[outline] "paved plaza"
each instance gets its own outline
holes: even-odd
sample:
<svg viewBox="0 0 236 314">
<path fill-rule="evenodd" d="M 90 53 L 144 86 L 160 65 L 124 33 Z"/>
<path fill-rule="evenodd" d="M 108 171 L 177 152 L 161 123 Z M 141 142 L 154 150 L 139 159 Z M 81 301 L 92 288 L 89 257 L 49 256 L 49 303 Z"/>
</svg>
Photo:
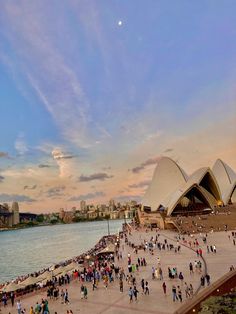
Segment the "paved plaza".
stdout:
<svg viewBox="0 0 236 314">
<path fill-rule="evenodd" d="M 66 314 L 69 308 L 75 313 L 90 313 L 96 314 L 103 313 L 107 314 L 138 313 L 173 313 L 180 305 L 179 301 L 173 302 L 171 290 L 173 284 L 181 287 L 183 298 L 183 303 L 186 299 L 185 297 L 184 284 L 178 279 L 169 279 L 168 274 L 168 267 L 172 268 L 177 267 L 178 273 L 182 271 L 184 278 L 183 282 L 192 283 L 194 288 L 194 292 L 199 288 L 201 275 L 204 274 L 204 268 L 200 274 L 197 270 L 191 276 L 189 270 L 189 263 L 200 259 L 197 255 L 195 251 L 188 246 L 181 245 L 181 251 L 177 253 L 166 249 L 160 251 L 155 247 L 153 256 L 147 251 L 139 250 L 137 255 L 130 246 L 124 244 L 124 240 L 121 240 L 120 250 L 121 250 L 124 258 L 114 262 L 123 268 L 127 274 L 127 256 L 131 253 L 132 262 L 136 263 L 138 257 L 145 257 L 148 266 L 139 267 L 139 271 L 133 274 L 136 278 L 137 284 L 137 289 L 139 290 L 138 301 L 129 302 L 128 290 L 130 286 L 124 279 L 124 292 L 120 294 L 119 287 L 119 280 L 115 280 L 113 283 L 109 284 L 107 290 L 100 281 L 97 291 L 92 291 L 92 283 L 87 283 L 88 291 L 88 300 L 80 299 L 80 288 L 81 284 L 78 280 L 74 280 L 71 284 L 63 287 L 68 289 L 70 305 L 61 304 L 61 300 L 49 300 L 49 304 L 50 314 Z M 211 282 L 216 280 L 229 271 L 230 266 L 236 264 L 236 247 L 233 243 L 231 232 L 216 232 L 208 234 L 207 243 L 204 245 L 200 235 L 196 235 L 192 238 L 187 236 L 184 238 L 188 241 L 193 241 L 196 237 L 203 251 L 203 256 L 206 260 L 207 270 L 211 277 Z M 129 241 L 138 245 L 145 240 L 149 241 L 151 237 L 156 237 L 157 231 L 147 232 L 143 231 L 133 231 L 129 237 Z M 40 302 L 42 298 L 46 298 L 46 291 L 31 295 L 22 299 L 22 308 L 26 308 L 26 313 L 30 313 L 30 306 L 35 307 L 36 301 Z M 176 238 L 177 234 L 173 231 L 158 231 L 160 234 L 158 241 L 164 243 L 164 239 L 167 239 L 168 243 L 177 246 Z M 157 279 L 152 279 L 152 266 L 157 267 L 158 259 L 159 258 L 164 277 L 163 281 Z M 150 295 L 143 295 L 140 284 L 142 278 L 149 281 Z M 1 309 L 1 314 L 13 314 L 17 312 L 15 307 L 9 306 Z M 207 253 L 206 245 L 216 245 L 216 253 Z M 165 297 L 161 286 L 164 280 L 168 289 Z"/>
</svg>

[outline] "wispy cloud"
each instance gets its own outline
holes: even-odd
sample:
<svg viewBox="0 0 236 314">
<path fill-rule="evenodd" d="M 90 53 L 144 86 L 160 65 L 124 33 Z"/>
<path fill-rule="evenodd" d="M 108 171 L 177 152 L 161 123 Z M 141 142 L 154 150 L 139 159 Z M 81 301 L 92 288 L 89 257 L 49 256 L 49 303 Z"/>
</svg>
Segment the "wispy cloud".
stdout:
<svg viewBox="0 0 236 314">
<path fill-rule="evenodd" d="M 24 135 L 23 133 L 20 133 L 15 141 L 14 145 L 16 150 L 17 151 L 19 155 L 23 155 L 28 152 L 29 149 L 28 148 L 25 140 Z"/>
<path fill-rule="evenodd" d="M 66 187 L 64 186 L 55 186 L 57 187 L 53 187 L 47 190 L 46 192 L 46 196 L 50 198 L 51 197 L 60 197 L 65 195 L 64 190 L 65 192 Z"/>
<path fill-rule="evenodd" d="M 146 161 L 140 164 L 140 165 L 133 168 L 130 170 L 134 173 L 138 173 L 143 170 L 148 166 L 152 165 L 157 164 L 158 161 L 160 160 L 161 156 L 157 156 L 157 157 L 147 159 Z"/>
<path fill-rule="evenodd" d="M 88 176 L 82 175 L 79 177 L 79 181 L 82 182 L 87 182 L 96 180 L 103 181 L 107 179 L 109 179 L 113 177 L 113 175 L 109 175 L 106 173 L 94 173 L 96 174 L 92 174 Z"/>
<path fill-rule="evenodd" d="M 71 177 L 74 173 L 75 168 L 74 165 L 73 160 L 76 156 L 76 155 L 69 153 L 64 152 L 62 149 L 58 148 L 54 149 L 53 149 L 51 154 L 52 154 L 53 159 L 54 159 L 59 167 L 60 175 L 60 177 Z"/>
<path fill-rule="evenodd" d="M 71 159 L 76 157 L 76 155 L 69 153 L 64 152 L 60 149 L 55 149 L 52 151 L 52 155 L 55 160 L 67 159 Z"/>
<path fill-rule="evenodd" d="M 150 184 L 151 180 L 145 180 L 138 182 L 139 183 L 130 184 L 128 187 L 132 189 L 141 188 L 145 187 Z"/>
<path fill-rule="evenodd" d="M 25 185 L 24 188 L 24 190 L 35 190 L 37 187 L 36 183 L 35 185 L 29 186 L 30 185 Z"/>
<path fill-rule="evenodd" d="M 164 153 L 168 153 L 173 151 L 175 149 L 171 148 L 169 148 L 165 150 Z"/>
<path fill-rule="evenodd" d="M 11 25 L 11 33 L 5 33 L 13 47 L 17 47 L 21 43 L 21 49 L 20 53 L 22 74 L 25 73 L 26 78 L 38 96 L 42 103 L 46 108 L 60 128 L 64 136 L 69 140 L 81 146 L 87 146 L 89 140 L 87 127 L 88 121 L 88 117 L 89 103 L 76 73 L 73 68 L 68 66 L 64 59 L 63 55 L 56 45 L 53 44 L 55 39 L 53 34 L 49 34 L 48 29 L 50 22 L 46 22 L 44 11 L 39 9 L 37 4 L 28 2 L 22 5 L 10 3 L 3 5 L 1 9 L 5 23 Z"/>
<path fill-rule="evenodd" d="M 105 193 L 101 191 L 97 191 L 99 192 L 84 194 L 85 195 L 73 196 L 68 199 L 68 201 L 75 201 L 88 200 L 95 199 L 99 197 L 104 197 L 105 195 Z"/>
<path fill-rule="evenodd" d="M 38 167 L 41 168 L 50 168 L 51 166 L 47 164 L 39 164 Z"/>
<path fill-rule="evenodd" d="M 15 202 L 13 201 L 19 202 L 23 202 L 30 203 L 36 201 L 36 200 L 29 197 L 25 195 L 13 194 L 8 194 L 2 193 L 4 194 L 0 194 L 0 201 L 3 202 Z"/>
<path fill-rule="evenodd" d="M 6 152 L 4 152 L 0 151 L 0 158 L 9 158 L 9 154 Z"/>
</svg>

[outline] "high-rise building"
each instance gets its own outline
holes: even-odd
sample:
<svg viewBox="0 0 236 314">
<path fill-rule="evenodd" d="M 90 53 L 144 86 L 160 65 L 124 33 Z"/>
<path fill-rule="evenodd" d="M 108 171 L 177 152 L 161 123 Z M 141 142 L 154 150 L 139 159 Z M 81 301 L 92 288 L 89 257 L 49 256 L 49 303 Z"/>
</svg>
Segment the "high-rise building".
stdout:
<svg viewBox="0 0 236 314">
<path fill-rule="evenodd" d="M 86 202 L 83 200 L 81 200 L 80 203 L 80 211 L 82 212 L 86 212 L 87 210 Z"/>
<path fill-rule="evenodd" d="M 109 207 L 110 211 L 114 211 L 115 209 L 115 202 L 112 198 L 109 202 Z"/>
</svg>

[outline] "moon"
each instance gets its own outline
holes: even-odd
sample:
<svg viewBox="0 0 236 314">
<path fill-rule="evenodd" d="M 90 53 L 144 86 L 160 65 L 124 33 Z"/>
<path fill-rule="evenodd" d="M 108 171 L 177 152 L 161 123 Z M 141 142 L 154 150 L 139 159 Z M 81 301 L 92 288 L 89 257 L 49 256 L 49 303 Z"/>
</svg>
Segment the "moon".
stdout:
<svg viewBox="0 0 236 314">
<path fill-rule="evenodd" d="M 118 22 L 118 26 L 122 26 L 123 23 L 120 19 Z"/>
</svg>

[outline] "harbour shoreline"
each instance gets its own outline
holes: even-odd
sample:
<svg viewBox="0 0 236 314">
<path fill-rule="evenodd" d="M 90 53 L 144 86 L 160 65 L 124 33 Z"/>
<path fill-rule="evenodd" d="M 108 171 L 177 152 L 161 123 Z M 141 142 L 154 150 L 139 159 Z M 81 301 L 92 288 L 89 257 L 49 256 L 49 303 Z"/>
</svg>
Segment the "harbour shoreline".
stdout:
<svg viewBox="0 0 236 314">
<path fill-rule="evenodd" d="M 18 283 L 22 282 L 31 276 L 32 278 L 36 274 L 38 275 L 37 276 L 41 275 L 45 272 L 50 271 L 50 270 L 52 266 L 56 269 L 59 267 L 63 266 L 67 266 L 71 263 L 76 262 L 78 263 L 78 266 L 85 260 L 86 256 L 96 256 L 97 253 L 106 247 L 107 243 L 112 242 L 117 238 L 117 234 L 112 234 L 110 235 L 106 235 L 102 236 L 94 246 L 85 252 L 79 255 L 60 262 L 52 264 L 51 266 L 42 269 L 38 271 L 36 271 L 30 274 L 18 276 L 18 277 L 10 281 L 0 283 L 0 293 L 2 293 L 1 289 L 11 283 Z M 122 227 L 122 231 L 119 232 L 119 235 L 123 233 L 123 225 Z M 72 224 L 76 224 L 78 223 L 74 223 Z M 61 224 L 59 225 L 63 225 L 65 224 Z M 15 229 L 18 230 L 20 229 Z"/>
</svg>

